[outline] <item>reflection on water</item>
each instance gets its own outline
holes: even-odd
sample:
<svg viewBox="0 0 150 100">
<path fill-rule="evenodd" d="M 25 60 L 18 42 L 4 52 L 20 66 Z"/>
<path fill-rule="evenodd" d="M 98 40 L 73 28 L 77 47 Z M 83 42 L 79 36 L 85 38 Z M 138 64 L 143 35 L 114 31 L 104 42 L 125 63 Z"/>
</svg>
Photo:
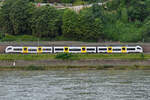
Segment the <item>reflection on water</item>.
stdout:
<svg viewBox="0 0 150 100">
<path fill-rule="evenodd" d="M 120 71 L 104 70 L 86 70 L 82 71 L 78 70 L 60 70 L 56 71 L 51 71 L 1 71 L 0 74 L 0 100 L 150 100 L 150 71 L 128 71 L 124 70 Z"/>
</svg>

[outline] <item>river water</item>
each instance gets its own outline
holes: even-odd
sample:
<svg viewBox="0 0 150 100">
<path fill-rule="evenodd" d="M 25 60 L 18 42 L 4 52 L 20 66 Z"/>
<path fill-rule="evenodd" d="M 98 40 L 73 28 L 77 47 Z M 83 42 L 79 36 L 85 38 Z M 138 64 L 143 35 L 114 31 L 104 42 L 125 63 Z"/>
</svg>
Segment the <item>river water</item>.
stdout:
<svg viewBox="0 0 150 100">
<path fill-rule="evenodd" d="M 121 70 L 57 70 L 53 70 L 51 71 L 0 71 L 0 100 L 150 100 L 150 71 L 137 70 L 133 71 Z"/>
</svg>

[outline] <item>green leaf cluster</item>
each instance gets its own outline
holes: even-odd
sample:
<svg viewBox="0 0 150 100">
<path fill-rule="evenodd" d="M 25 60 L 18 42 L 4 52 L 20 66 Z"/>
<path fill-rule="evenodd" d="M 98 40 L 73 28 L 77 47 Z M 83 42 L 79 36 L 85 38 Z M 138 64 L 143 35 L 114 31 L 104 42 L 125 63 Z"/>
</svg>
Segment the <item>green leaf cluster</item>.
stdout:
<svg viewBox="0 0 150 100">
<path fill-rule="evenodd" d="M 109 41 L 130 42 L 150 42 L 150 0 L 110 0 L 111 1 L 103 0 L 107 2 L 101 6 L 96 4 L 89 8 L 85 8 L 78 12 L 76 12 L 70 9 L 57 9 L 48 5 L 44 6 L 38 7 L 32 2 L 36 1 L 26 0 L 5 0 L 0 10 L 0 40 L 7 40 L 11 41 L 16 39 L 16 37 L 21 37 L 23 41 L 25 36 L 29 36 L 30 34 L 29 40 L 32 40 L 31 37 L 42 38 L 48 40 L 65 40 L 90 41 L 95 41 L 93 42 L 102 41 Z M 96 0 L 91 1 L 89 0 L 60 0 L 62 1 L 57 0 L 56 2 L 72 3 L 77 2 L 100 2 Z M 51 0 L 47 2 L 52 2 Z M 23 38 L 20 36 L 22 34 Z M 44 1 L 39 1 L 42 2 Z"/>
</svg>

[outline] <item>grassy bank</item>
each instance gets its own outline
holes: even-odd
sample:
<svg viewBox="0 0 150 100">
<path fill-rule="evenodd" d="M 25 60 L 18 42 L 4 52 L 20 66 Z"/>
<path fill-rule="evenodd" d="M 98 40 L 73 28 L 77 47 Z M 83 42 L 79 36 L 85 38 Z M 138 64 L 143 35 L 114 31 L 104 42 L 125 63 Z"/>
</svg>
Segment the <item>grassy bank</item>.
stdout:
<svg viewBox="0 0 150 100">
<path fill-rule="evenodd" d="M 15 71 L 19 70 L 18 71 L 20 70 L 25 71 L 23 70 L 27 71 L 31 71 L 42 70 L 71 70 L 75 69 L 82 70 L 150 70 L 150 66 L 140 66 L 136 65 L 132 66 L 113 66 L 109 65 L 99 66 L 44 66 L 46 67 L 40 66 L 31 66 L 33 65 L 26 67 L 12 67 L 14 66 L 10 67 L 4 67 L 6 66 L 0 67 L 0 71 Z"/>
<path fill-rule="evenodd" d="M 9 41 L 18 41 L 16 42 L 25 41 L 46 41 L 51 39 L 45 38 L 40 38 L 30 35 L 17 35 L 19 36 L 5 34 L 3 37 L 1 34 L 0 38 L 1 36 L 0 42 Z"/>
<path fill-rule="evenodd" d="M 150 59 L 150 54 L 0 54 L 0 60 L 43 60 L 58 59 L 64 59 L 73 60 L 88 59 L 127 59 L 131 60 L 129 59 L 134 60 L 143 60 Z"/>
</svg>

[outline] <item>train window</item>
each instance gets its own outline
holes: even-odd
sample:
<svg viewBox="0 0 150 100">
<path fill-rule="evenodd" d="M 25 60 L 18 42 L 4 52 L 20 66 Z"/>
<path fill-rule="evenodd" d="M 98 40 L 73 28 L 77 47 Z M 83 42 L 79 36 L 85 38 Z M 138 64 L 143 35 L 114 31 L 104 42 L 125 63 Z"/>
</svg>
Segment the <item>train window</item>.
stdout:
<svg viewBox="0 0 150 100">
<path fill-rule="evenodd" d="M 122 48 L 122 50 L 125 50 L 127 48 Z"/>
<path fill-rule="evenodd" d="M 99 50 L 107 50 L 107 48 L 99 48 Z"/>
<path fill-rule="evenodd" d="M 112 48 L 108 48 L 108 50 L 112 50 Z"/>
<path fill-rule="evenodd" d="M 38 48 L 39 51 L 43 50 L 41 49 L 43 48 Z"/>
<path fill-rule="evenodd" d="M 55 51 L 63 51 L 65 49 L 61 48 L 55 48 Z"/>
<path fill-rule="evenodd" d="M 138 47 L 137 49 L 140 50 L 142 49 Z"/>
<path fill-rule="evenodd" d="M 24 51 L 27 51 L 27 48 L 24 48 Z"/>
<path fill-rule="evenodd" d="M 88 51 L 92 51 L 96 49 L 93 48 L 87 48 Z"/>
<path fill-rule="evenodd" d="M 20 48 L 14 48 L 14 51 L 22 51 L 22 49 Z"/>
<path fill-rule="evenodd" d="M 85 48 L 82 48 L 82 51 L 85 51 Z"/>
<path fill-rule="evenodd" d="M 65 51 L 68 51 L 68 48 L 65 48 Z"/>
<path fill-rule="evenodd" d="M 37 51 L 37 49 L 28 49 L 28 51 Z"/>
<path fill-rule="evenodd" d="M 9 48 L 6 50 L 11 50 L 13 48 Z"/>
<path fill-rule="evenodd" d="M 42 50 L 47 51 L 51 51 L 51 48 L 45 48 Z"/>
<path fill-rule="evenodd" d="M 81 51 L 81 49 L 69 49 L 69 51 Z"/>
<path fill-rule="evenodd" d="M 127 48 L 127 50 L 135 50 L 135 48 Z"/>
<path fill-rule="evenodd" d="M 121 51 L 121 49 L 113 49 L 113 51 Z"/>
</svg>

